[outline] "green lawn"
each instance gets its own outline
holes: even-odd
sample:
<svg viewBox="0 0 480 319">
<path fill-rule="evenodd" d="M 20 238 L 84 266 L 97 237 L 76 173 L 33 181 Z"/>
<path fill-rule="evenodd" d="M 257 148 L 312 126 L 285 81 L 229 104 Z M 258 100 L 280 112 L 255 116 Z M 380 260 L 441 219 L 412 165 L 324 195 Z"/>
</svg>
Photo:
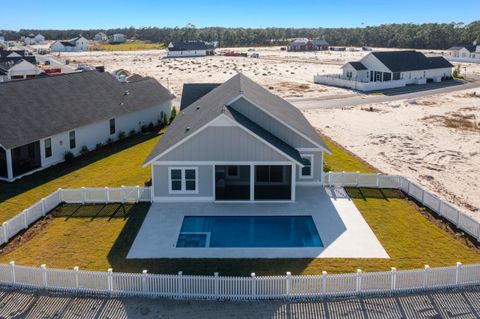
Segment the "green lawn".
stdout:
<svg viewBox="0 0 480 319">
<path fill-rule="evenodd" d="M 59 188 L 102 187 L 118 187 L 122 185 L 143 185 L 150 177 L 150 168 L 140 168 L 143 162 L 163 133 L 162 131 L 145 135 L 141 134 L 107 146 L 75 159 L 72 163 L 64 163 L 23 178 L 12 183 L 0 182 L 0 223 L 5 221 Z"/>
<path fill-rule="evenodd" d="M 110 267 L 117 271 L 128 271 L 139 272 L 144 269 L 159 273 L 175 273 L 180 270 L 190 274 L 211 274 L 216 271 L 225 274 L 249 275 L 252 271 L 259 275 L 270 274 L 283 274 L 287 271 L 297 274 L 319 274 L 323 270 L 334 273 L 351 272 L 359 268 L 368 271 L 388 270 L 394 266 L 400 269 L 419 268 L 428 263 L 431 267 L 453 265 L 458 261 L 465 263 L 480 263 L 480 254 L 467 239 L 461 236 L 455 236 L 447 231 L 447 225 L 434 223 L 411 202 L 405 199 L 396 191 L 385 191 L 370 189 L 346 189 L 392 259 L 331 259 L 227 260 L 186 259 L 127 261 L 125 257 L 148 210 L 149 204 L 127 205 L 100 205 L 90 206 L 66 205 L 56 212 L 56 217 L 49 219 L 47 225 L 32 238 L 9 253 L 0 253 L 0 262 L 5 263 L 14 260 L 19 264 L 38 266 L 43 263 L 50 267 L 69 268 L 76 266 L 86 269 L 103 271 Z M 1 183 L 0 208 L 4 217 L 13 215 L 58 187 L 140 185 L 150 178 L 150 168 L 141 169 L 140 165 L 162 133 L 136 137 L 116 144 L 77 160 L 72 164 L 63 164 L 12 184 Z M 375 170 L 338 146 L 327 141 L 333 152 L 333 156 L 326 156 L 326 160 L 334 170 L 371 172 Z"/>
</svg>

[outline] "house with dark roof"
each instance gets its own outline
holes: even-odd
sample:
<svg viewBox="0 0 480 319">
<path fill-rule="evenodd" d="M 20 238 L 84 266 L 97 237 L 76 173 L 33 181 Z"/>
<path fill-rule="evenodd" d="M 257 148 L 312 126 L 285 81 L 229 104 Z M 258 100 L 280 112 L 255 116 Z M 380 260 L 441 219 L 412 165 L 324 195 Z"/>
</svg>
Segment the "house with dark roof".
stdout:
<svg viewBox="0 0 480 319">
<path fill-rule="evenodd" d="M 29 55 L 26 51 L 22 50 L 4 50 L 0 49 L 0 82 L 4 82 L 14 80 L 30 78 L 35 77 L 42 73 L 41 69 L 37 67 L 36 57 L 32 55 Z"/>
<path fill-rule="evenodd" d="M 89 71 L 0 83 L 0 166 L 0 179 L 10 181 L 63 161 L 67 152 L 77 156 L 84 147 L 91 151 L 98 144 L 118 139 L 122 131 L 125 135 L 132 131 L 140 131 L 142 126 L 161 121 L 164 114 L 170 115 L 174 95 L 154 79 L 148 77 L 134 82 L 120 83 L 112 74 L 93 71 Z"/>
<path fill-rule="evenodd" d="M 87 51 L 88 49 L 88 40 L 82 36 L 80 36 L 67 40 L 60 40 L 53 42 L 50 46 L 50 50 L 53 52 L 70 52 Z"/>
<path fill-rule="evenodd" d="M 299 110 L 288 102 L 270 92 L 242 74 L 238 74 L 222 84 L 190 84 L 185 86 L 182 98 L 182 109 L 160 141 L 155 146 L 144 162 L 144 166 L 152 165 L 152 189 L 154 201 L 247 201 L 295 201 L 296 186 L 322 186 L 324 181 L 323 164 L 323 156 L 325 152 L 330 153 L 329 148 Z"/>
<path fill-rule="evenodd" d="M 329 48 L 329 43 L 324 39 L 316 39 L 310 40 L 306 38 L 300 38 L 294 40 L 287 45 L 287 51 L 291 51 L 295 52 L 300 51 L 327 51 Z"/>
<path fill-rule="evenodd" d="M 170 42 L 167 48 L 167 57 L 194 57 L 201 56 L 214 55 L 215 46 L 213 43 L 209 43 L 202 41 L 181 41 L 179 42 Z"/>
<path fill-rule="evenodd" d="M 410 84 L 424 84 L 428 82 L 438 82 L 452 78 L 453 65 L 443 57 L 427 57 L 423 53 L 412 50 L 407 50 L 403 51 L 388 51 L 370 52 L 358 61 L 348 62 L 341 67 L 343 74 L 329 75 L 317 75 L 314 79 L 315 83 L 345 87 L 365 91 L 401 87 Z"/>
<path fill-rule="evenodd" d="M 448 54 L 447 56 L 451 61 L 466 62 L 480 63 L 480 45 L 477 44 L 477 41 L 475 41 L 470 45 L 455 46 L 448 49 Z"/>
</svg>

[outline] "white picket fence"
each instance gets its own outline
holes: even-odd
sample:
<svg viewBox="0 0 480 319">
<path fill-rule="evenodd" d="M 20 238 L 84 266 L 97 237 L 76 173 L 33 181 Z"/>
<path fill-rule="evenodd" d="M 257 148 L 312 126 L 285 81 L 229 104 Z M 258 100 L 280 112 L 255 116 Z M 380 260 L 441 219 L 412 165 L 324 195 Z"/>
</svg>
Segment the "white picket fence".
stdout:
<svg viewBox="0 0 480 319">
<path fill-rule="evenodd" d="M 252 273 L 250 277 L 229 277 L 219 276 L 217 272 L 212 276 L 183 275 L 181 271 L 175 275 L 148 274 L 146 270 L 141 273 L 116 273 L 110 269 L 106 272 L 80 271 L 77 266 L 73 270 L 49 269 L 43 264 L 40 268 L 17 266 L 13 261 L 9 264 L 0 264 L 0 284 L 18 287 L 39 288 L 74 293 L 83 293 L 120 296 L 136 296 L 184 299 L 254 300 L 265 299 L 302 299 L 375 294 L 432 290 L 480 284 L 480 265 L 463 265 L 459 263 L 454 267 L 431 268 L 427 266 L 423 269 L 398 271 L 394 268 L 390 271 L 365 273 L 360 270 L 356 273 L 344 274 L 328 274 L 324 272 L 320 275 L 292 275 L 288 273 L 283 276 L 256 276 Z"/>
<path fill-rule="evenodd" d="M 480 242 L 480 223 L 462 211 L 445 201 L 440 199 L 435 195 L 426 190 L 417 184 L 401 176 L 374 174 L 366 174 L 347 172 L 331 172 L 325 174 L 325 183 L 327 186 L 342 187 L 359 187 L 399 189 L 433 211 L 440 216 L 446 219 L 453 224 L 459 229 L 470 235 Z"/>
<path fill-rule="evenodd" d="M 296 276 L 289 273 L 284 276 L 269 276 L 229 277 L 219 276 L 217 272 L 212 276 L 201 276 L 183 275 L 181 271 L 175 275 L 150 274 L 145 271 L 141 274 L 129 273 L 103 272 L 81 271 L 76 266 L 73 270 L 49 269 L 43 264 L 40 268 L 17 266 L 12 262 L 8 265 L 0 264 L 0 284 L 81 293 L 177 298 L 182 299 L 210 299 L 245 300 L 295 298 L 320 298 L 334 296 L 364 295 L 368 294 L 402 292 L 453 287 L 480 284 L 480 265 L 463 265 L 459 263 L 454 267 L 431 268 L 427 266 L 423 269 L 399 271 L 392 267 L 392 271 L 365 273 L 360 270 L 356 273 L 331 275 L 324 272 L 320 275 L 308 276 Z M 123 187 L 117 188 L 99 188 L 59 189 L 4 223 L 0 228 L 0 244 L 6 243 L 14 236 L 39 219 L 62 202 L 88 204 L 138 202 L 151 202 L 151 187 Z M 325 173 L 325 185 L 336 187 L 360 187 L 400 189 L 478 240 L 480 239 L 480 224 L 464 213 L 404 177 L 375 174 L 345 173 Z"/>
<path fill-rule="evenodd" d="M 0 245 L 8 242 L 13 237 L 20 232 L 28 228 L 28 226 L 35 222 L 46 215 L 50 211 L 63 202 L 68 203 L 93 204 L 102 203 L 148 202 L 151 202 L 151 189 L 148 187 L 127 187 L 123 186 L 119 188 L 92 188 L 70 189 L 59 189 L 54 192 L 5 222 L 0 227 Z"/>
</svg>

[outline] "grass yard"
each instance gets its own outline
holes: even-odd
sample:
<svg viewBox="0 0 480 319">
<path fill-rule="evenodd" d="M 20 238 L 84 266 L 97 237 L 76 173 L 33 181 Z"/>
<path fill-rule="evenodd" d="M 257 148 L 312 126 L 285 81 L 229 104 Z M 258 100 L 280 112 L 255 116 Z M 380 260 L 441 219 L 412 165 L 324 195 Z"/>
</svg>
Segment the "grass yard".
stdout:
<svg viewBox="0 0 480 319">
<path fill-rule="evenodd" d="M 147 43 L 140 41 L 136 41 L 132 42 L 127 42 L 119 44 L 116 44 L 102 43 L 97 46 L 97 49 L 101 51 L 131 51 L 150 50 L 154 50 L 165 49 L 165 45 L 162 43 Z"/>
<path fill-rule="evenodd" d="M 160 137 L 164 133 L 160 131 L 144 135 L 140 134 L 112 144 L 75 159 L 72 163 L 63 163 L 13 182 L 9 183 L 0 181 L 0 223 L 5 221 L 59 188 L 102 187 L 106 186 L 113 187 L 118 187 L 122 185 L 143 185 L 150 177 L 150 168 L 141 168 L 141 165 Z"/>
<path fill-rule="evenodd" d="M 337 259 L 221 260 L 203 259 L 187 260 L 183 259 L 161 260 L 128 260 L 124 259 L 149 208 L 149 204 L 127 205 L 99 205 L 89 206 L 65 205 L 55 212 L 55 217 L 39 222 L 38 231 L 33 228 L 31 237 L 26 233 L 21 244 L 11 248 L 7 245 L 4 252 L 0 253 L 0 262 L 5 263 L 14 260 L 19 264 L 37 266 L 43 263 L 50 267 L 67 268 L 78 266 L 84 269 L 103 271 L 111 267 L 116 271 L 139 272 L 144 269 L 159 273 L 175 273 L 180 270 L 188 274 L 211 274 L 217 271 L 222 274 L 249 275 L 252 271 L 259 275 L 272 274 L 283 274 L 287 271 L 297 274 L 319 274 L 323 270 L 333 273 L 352 272 L 359 268 L 368 271 L 388 270 L 394 266 L 400 269 L 420 268 L 426 263 L 433 267 L 454 265 L 457 260 L 466 263 L 480 263 L 480 253 L 465 237 L 455 234 L 447 225 L 433 219 L 429 214 L 419 210 L 414 203 L 407 200 L 397 191 L 366 189 L 346 189 L 392 259 Z M 63 164 L 12 184 L 1 183 L 0 208 L 3 218 L 14 215 L 27 206 L 59 187 L 135 185 L 143 183 L 150 178 L 150 168 L 142 169 L 140 165 L 160 136 L 160 133 L 138 136 L 107 147 L 69 164 Z M 324 157 L 333 170 L 371 172 L 376 170 L 330 141 L 327 141 L 334 155 Z"/>
</svg>

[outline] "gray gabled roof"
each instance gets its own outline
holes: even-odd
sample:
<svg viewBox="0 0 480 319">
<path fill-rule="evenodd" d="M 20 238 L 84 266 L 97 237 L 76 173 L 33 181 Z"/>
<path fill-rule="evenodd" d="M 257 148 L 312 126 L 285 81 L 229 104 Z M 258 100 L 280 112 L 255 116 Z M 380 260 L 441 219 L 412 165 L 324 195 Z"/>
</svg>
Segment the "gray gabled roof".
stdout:
<svg viewBox="0 0 480 319">
<path fill-rule="evenodd" d="M 428 58 L 421 52 L 410 50 L 406 51 L 388 51 L 370 52 L 374 56 L 392 72 L 402 72 L 420 70 L 424 70 L 453 67 L 454 66 L 443 57 Z"/>
<path fill-rule="evenodd" d="M 40 139 L 83 126 L 158 105 L 174 98 L 168 90 L 155 80 L 150 78 L 131 83 L 120 83 L 111 74 L 94 71 L 90 71 L 0 83 L 0 145 L 8 149 L 27 144 Z"/>
<path fill-rule="evenodd" d="M 347 62 L 347 64 L 350 64 L 355 70 L 359 71 L 363 70 L 367 70 L 367 68 L 362 62 L 350 61 L 352 62 Z"/>
<path fill-rule="evenodd" d="M 213 49 L 204 42 L 202 41 L 182 41 L 180 42 L 174 42 L 173 41 L 172 46 L 167 47 L 168 51 L 185 51 L 200 50 L 204 50 Z"/>
<path fill-rule="evenodd" d="M 180 110 L 184 110 L 188 106 L 210 92 L 217 87 L 221 85 L 221 83 L 187 83 L 183 85 L 181 101 Z"/>
<path fill-rule="evenodd" d="M 221 114 L 229 115 L 232 112 L 226 112 L 228 104 L 233 100 L 241 96 L 245 97 L 264 111 L 272 115 L 303 134 L 322 148 L 328 151 L 330 150 L 311 125 L 305 118 L 300 110 L 281 98 L 273 94 L 244 75 L 239 73 L 221 85 L 212 90 L 179 113 L 167 131 L 162 137 L 144 162 L 145 165 L 184 139 L 195 133 Z M 232 115 L 232 119 L 237 120 Z"/>
</svg>

